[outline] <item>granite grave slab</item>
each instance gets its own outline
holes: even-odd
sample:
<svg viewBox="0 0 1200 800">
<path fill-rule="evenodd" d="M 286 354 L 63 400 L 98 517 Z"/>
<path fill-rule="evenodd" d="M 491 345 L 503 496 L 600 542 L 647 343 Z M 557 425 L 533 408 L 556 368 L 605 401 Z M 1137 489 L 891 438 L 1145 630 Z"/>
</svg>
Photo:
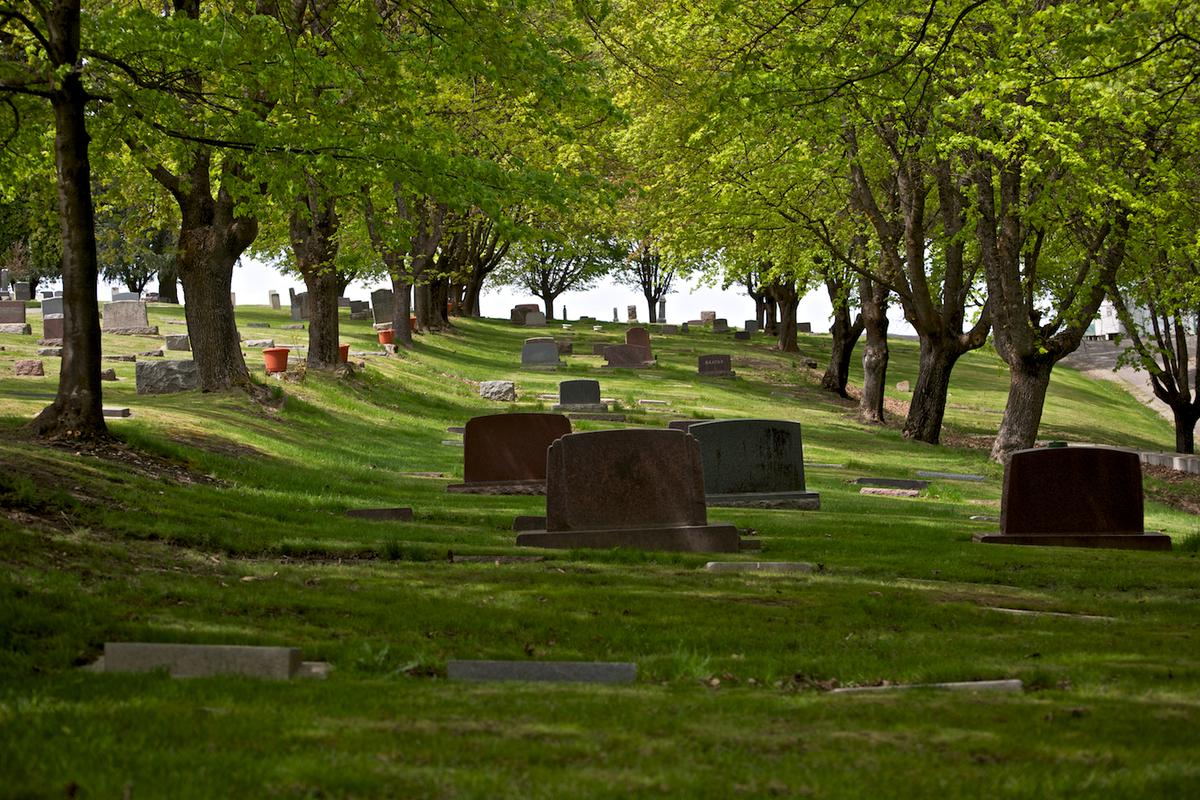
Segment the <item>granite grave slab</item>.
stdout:
<svg viewBox="0 0 1200 800">
<path fill-rule="evenodd" d="M 687 430 L 699 444 L 703 467 L 706 501 L 709 505 L 722 506 L 816 510 L 820 507 L 819 494 L 806 490 L 804 470 L 801 425 L 793 421 L 749 419 L 737 419 L 694 423 Z"/>
<path fill-rule="evenodd" d="M 537 495 L 544 494 L 546 489 L 547 450 L 556 439 L 571 433 L 571 421 L 561 414 L 515 413 L 474 417 L 465 424 L 462 444 L 464 451 L 464 483 L 447 486 L 447 491 L 455 493 Z"/>
</svg>

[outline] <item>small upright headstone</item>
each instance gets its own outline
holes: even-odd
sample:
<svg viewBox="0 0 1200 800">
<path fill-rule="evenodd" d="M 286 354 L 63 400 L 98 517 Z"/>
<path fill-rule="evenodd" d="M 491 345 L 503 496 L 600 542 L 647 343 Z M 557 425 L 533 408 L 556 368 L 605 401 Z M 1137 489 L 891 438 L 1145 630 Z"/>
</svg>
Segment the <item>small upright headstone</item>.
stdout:
<svg viewBox="0 0 1200 800">
<path fill-rule="evenodd" d="M 735 331 L 733 335 L 735 340 L 744 341 L 748 341 L 752 338 L 750 332 L 746 331 Z"/>
<path fill-rule="evenodd" d="M 168 334 L 164 337 L 166 350 L 175 351 L 190 351 L 190 337 L 186 334 Z"/>
<path fill-rule="evenodd" d="M 62 340 L 64 337 L 64 316 L 60 314 L 56 315 L 43 316 L 43 339 L 48 340 Z"/>
<path fill-rule="evenodd" d="M 29 282 L 25 281 L 16 281 L 13 285 L 14 299 L 19 302 L 26 302 L 32 299 L 32 291 Z"/>
<path fill-rule="evenodd" d="M 707 522 L 699 447 L 686 433 L 670 430 L 629 429 L 587 432 L 563 436 L 550 445 L 547 460 L 546 530 L 528 530 L 517 535 L 517 545 L 563 549 L 628 547 L 637 549 L 703 552 L 737 552 L 740 548 L 739 534 L 733 525 Z"/>
<path fill-rule="evenodd" d="M 379 289 L 371 292 L 370 299 L 373 320 L 375 324 L 391 323 L 393 319 L 394 307 L 394 292 L 390 289 Z"/>
<path fill-rule="evenodd" d="M 725 333 L 729 331 L 728 323 L 725 318 L 717 318 L 713 320 L 712 329 L 714 333 Z"/>
<path fill-rule="evenodd" d="M 571 420 L 560 414 L 515 413 L 481 416 L 470 419 L 464 428 L 463 440 L 464 454 L 464 483 L 447 487 L 448 491 L 458 493 L 494 494 L 543 494 L 545 490 L 547 449 L 553 441 L 571 432 Z"/>
<path fill-rule="evenodd" d="M 7 292 L 11 283 L 9 269 L 0 269 L 0 292 Z"/>
<path fill-rule="evenodd" d="M 667 335 L 674 334 L 678 333 L 678 326 L 673 324 L 664 324 L 661 329 L 662 333 Z"/>
<path fill-rule="evenodd" d="M 351 300 L 346 297 L 337 297 L 337 304 L 338 308 L 350 308 Z"/>
<path fill-rule="evenodd" d="M 745 332 L 752 334 L 758 332 L 759 328 L 759 322 L 755 319 L 753 320 L 745 320 L 743 328 Z"/>
<path fill-rule="evenodd" d="M 25 324 L 26 320 L 26 308 L 25 304 L 14 301 L 0 300 L 0 324 Z"/>
<path fill-rule="evenodd" d="M 689 322 L 684 322 L 679 326 L 680 333 L 686 334 L 690 332 L 690 326 Z"/>
<path fill-rule="evenodd" d="M 146 304 L 139 300 L 123 300 L 105 304 L 103 311 L 103 324 L 102 329 L 105 333 L 129 335 L 158 335 L 158 328 L 149 326 Z"/>
<path fill-rule="evenodd" d="M 1137 452 L 1101 447 L 1063 447 L 1019 450 L 1012 455 L 1005 470 L 1001 504 L 1000 532 L 996 534 L 976 534 L 974 540 L 987 543 L 1156 550 L 1171 550 L 1171 538 L 1160 533 L 1144 531 L 1142 478 L 1140 460 Z"/>
<path fill-rule="evenodd" d="M 607 404 L 601 402 L 600 385 L 598 381 L 586 379 L 579 379 L 559 382 L 559 404 L 553 406 L 553 411 L 563 411 L 593 413 L 602 413 L 607 412 L 608 408 Z"/>
<path fill-rule="evenodd" d="M 700 320 L 701 324 L 711 325 L 716 321 L 716 311 L 700 311 Z"/>
<path fill-rule="evenodd" d="M 731 357 L 726 354 L 713 354 L 698 356 L 698 374 L 707 377 L 731 377 L 735 375 L 731 365 Z"/>
<path fill-rule="evenodd" d="M 290 302 L 290 316 L 293 321 L 303 321 L 310 319 L 309 302 L 307 292 L 296 293 L 293 289 L 289 288 Z"/>
<path fill-rule="evenodd" d="M 272 310 L 276 310 L 277 311 L 281 309 L 280 294 L 276 291 L 269 291 L 269 304 Z"/>
<path fill-rule="evenodd" d="M 665 300 L 660 300 L 658 306 L 658 322 L 665 322 L 666 314 L 666 304 Z"/>
<path fill-rule="evenodd" d="M 896 390 L 902 392 L 907 392 L 911 391 L 910 386 L 910 382 L 906 380 L 905 381 L 901 381 L 896 384 Z"/>
<path fill-rule="evenodd" d="M 627 322 L 632 323 L 637 323 L 637 310 L 636 305 L 627 305 Z"/>
<path fill-rule="evenodd" d="M 626 345 L 641 348 L 643 352 L 643 356 L 642 361 L 648 362 L 653 360 L 653 356 L 651 348 L 649 331 L 642 327 L 633 327 L 626 331 L 625 341 Z"/>
<path fill-rule="evenodd" d="M 41 308 L 43 318 L 54 315 L 64 315 L 64 299 L 60 297 L 58 298 L 49 298 L 42 301 Z"/>
<path fill-rule="evenodd" d="M 612 321 L 615 323 L 619 321 L 618 311 L 617 307 L 613 307 Z"/>
<path fill-rule="evenodd" d="M 539 310 L 527 312 L 524 317 L 524 325 L 527 327 L 546 327 L 546 317 L 544 313 Z"/>
<path fill-rule="evenodd" d="M 712 505 L 766 508 L 819 509 L 819 494 L 806 490 L 800 424 L 791 421 L 738 419 L 695 423 L 687 429 L 700 445 L 707 504 Z"/>
<path fill-rule="evenodd" d="M 801 322 L 797 323 L 797 333 L 812 334 L 812 324 L 809 322 Z"/>
<path fill-rule="evenodd" d="M 522 366 L 542 367 L 547 366 L 559 366 L 563 365 L 559 358 L 558 346 L 553 338 L 542 337 L 526 339 L 522 349 L 521 360 Z"/>
</svg>

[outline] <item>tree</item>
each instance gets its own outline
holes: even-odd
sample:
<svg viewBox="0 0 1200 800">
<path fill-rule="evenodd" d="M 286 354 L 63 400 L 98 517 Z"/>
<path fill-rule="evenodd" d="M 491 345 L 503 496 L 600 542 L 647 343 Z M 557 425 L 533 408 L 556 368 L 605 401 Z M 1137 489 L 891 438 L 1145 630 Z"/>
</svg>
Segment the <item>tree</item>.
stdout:
<svg viewBox="0 0 1200 800">
<path fill-rule="evenodd" d="M 59 385 L 55 400 L 35 418 L 32 427 L 37 435 L 48 438 L 90 439 L 108 436 L 101 407 L 99 310 L 96 301 L 97 266 L 86 107 L 92 98 L 83 82 L 84 65 L 81 56 L 81 20 L 79 0 L 53 0 L 43 3 L 7 3 L 0 11 L 0 30 L 5 40 L 6 58 L 0 64 L 0 93 L 48 100 L 53 113 L 54 145 L 58 216 L 62 246 L 62 273 L 64 284 L 64 338 Z"/>
<path fill-rule="evenodd" d="M 633 244 L 624 262 L 616 274 L 620 282 L 640 289 L 648 304 L 648 318 L 650 323 L 657 323 L 657 310 L 659 302 L 672 290 L 672 285 L 678 273 L 677 266 L 668 259 L 666 264 L 661 251 L 651 239 L 643 238 Z"/>
<path fill-rule="evenodd" d="M 500 271 L 500 281 L 521 288 L 542 299 L 547 320 L 555 319 L 554 301 L 564 292 L 585 290 L 601 278 L 620 267 L 626 254 L 624 248 L 615 242 L 595 235 L 579 234 L 566 234 L 560 238 L 547 235 L 543 238 L 518 243 L 514 246 Z"/>
<path fill-rule="evenodd" d="M 101 272 L 104 280 L 123 283 L 130 292 L 143 293 L 147 285 L 168 265 L 174 262 L 177 225 L 157 219 L 145 209 L 123 207 L 119 208 L 103 208 L 96 214 L 98 258 L 103 265 Z"/>
</svg>

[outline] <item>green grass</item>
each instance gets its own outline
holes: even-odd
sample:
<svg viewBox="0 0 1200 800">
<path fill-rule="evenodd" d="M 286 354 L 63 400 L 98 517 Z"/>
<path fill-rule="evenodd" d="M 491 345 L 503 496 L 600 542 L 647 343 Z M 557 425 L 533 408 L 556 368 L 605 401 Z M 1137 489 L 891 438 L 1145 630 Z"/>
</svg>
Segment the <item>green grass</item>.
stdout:
<svg viewBox="0 0 1200 800">
<path fill-rule="evenodd" d="M 954 370 L 945 447 L 907 443 L 897 429 L 858 425 L 852 404 L 822 393 L 803 358 L 825 359 L 826 337 L 802 335 L 799 358 L 702 332 L 655 339 L 658 369 L 606 371 L 582 354 L 559 372 L 522 371 L 516 364 L 524 331 L 495 321 L 463 321 L 452 335 L 421 338 L 415 353 L 375 359 L 349 381 L 312 373 L 300 384 L 266 379 L 257 353 L 247 356 L 259 379 L 287 396 L 279 409 L 258 407 L 239 394 L 137 397 L 131 363 L 113 363 L 122 381 L 106 385 L 105 405 L 132 407 L 135 417 L 109 421 L 124 447 L 78 451 L 32 443 L 21 428 L 54 391 L 56 363 L 45 379 L 14 378 L 10 363 L 35 351 L 29 338 L 0 336 L 0 796 L 164 797 L 561 796 L 1188 796 L 1200 792 L 1193 736 L 1200 722 L 1199 583 L 1200 523 L 1182 508 L 1200 504 L 1200 483 L 1147 476 L 1147 524 L 1176 538 L 1171 554 L 973 545 L 970 534 L 996 527 L 968 517 L 998 514 L 1000 468 L 985 459 L 1007 388 L 1002 363 L 988 351 L 969 354 Z M 442 445 L 448 427 L 489 411 L 548 407 L 535 398 L 568 377 L 597 377 L 635 425 L 660 427 L 672 418 L 775 417 L 803 423 L 807 461 L 846 465 L 808 470 L 809 488 L 822 493 L 821 512 L 710 509 L 710 517 L 757 529 L 765 559 L 812 561 L 822 568 L 813 574 L 709 574 L 700 555 L 606 551 L 531 552 L 513 546 L 512 516 L 542 512 L 540 498 L 448 495 L 443 487 L 461 474 L 462 449 Z M 327 681 L 287 683 L 93 674 L 81 671 L 111 639 L 294 645 L 335 668 Z M 1169 450 L 1171 427 L 1118 388 L 1061 368 L 1055 372 L 1041 436 Z M 445 663 L 454 658 L 630 660 L 640 677 L 632 687 L 465 685 L 445 681 Z M 832 695 L 832 685 L 1012 678 L 1026 681 L 1023 694 Z M 916 500 L 861 496 L 848 481 L 859 475 L 912 476 L 918 469 L 981 472 L 983 484 L 936 482 Z M 241 306 L 242 334 L 299 344 L 306 333 L 280 330 L 287 314 Z M 344 517 L 346 508 L 413 505 L 414 523 L 361 522 Z M 521 400 L 508 407 L 479 399 L 473 381 L 515 378 Z M 697 354 L 733 353 L 737 380 L 699 379 Z M 895 340 L 888 384 L 916 378 L 916 344 Z M 590 353 L 594 340 L 618 341 L 625 327 L 574 325 L 575 353 Z M 342 322 L 351 350 L 377 350 L 369 324 Z M 106 336 L 105 354 L 150 350 L 159 340 Z M 169 333 L 182 310 L 155 305 L 151 320 Z M 1013 616 L 996 607 L 1109 617 Z M 667 408 L 637 406 L 645 398 L 668 400 Z"/>
</svg>

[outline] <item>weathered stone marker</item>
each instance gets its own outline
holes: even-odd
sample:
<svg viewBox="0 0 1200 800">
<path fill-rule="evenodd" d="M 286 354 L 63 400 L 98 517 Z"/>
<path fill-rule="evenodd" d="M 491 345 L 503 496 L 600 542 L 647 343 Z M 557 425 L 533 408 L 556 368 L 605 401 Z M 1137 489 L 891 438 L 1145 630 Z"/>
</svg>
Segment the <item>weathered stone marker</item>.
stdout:
<svg viewBox="0 0 1200 800">
<path fill-rule="evenodd" d="M 524 325 L 527 314 L 534 312 L 539 312 L 541 307 L 537 304 L 518 304 L 513 307 L 510 312 L 510 320 L 513 324 L 520 325 Z"/>
<path fill-rule="evenodd" d="M 999 534 L 976 534 L 974 540 L 986 543 L 1155 550 L 1171 550 L 1171 538 L 1161 533 L 1144 531 L 1142 478 L 1140 460 L 1137 452 L 1097 447 L 1063 447 L 1020 450 L 1013 454 L 1005 470 Z"/>
<path fill-rule="evenodd" d="M 198 389 L 200 385 L 199 368 L 193 360 L 172 360 L 153 362 L 137 362 L 135 368 L 136 394 L 160 394 L 173 393 Z"/>
<path fill-rule="evenodd" d="M 103 311 L 103 332 L 111 334 L 126 335 L 158 335 L 158 327 L 149 325 L 146 304 L 139 300 L 121 300 L 105 304 Z"/>
<path fill-rule="evenodd" d="M 495 380 L 491 381 L 484 381 L 480 383 L 479 392 L 481 398 L 501 402 L 512 402 L 517 399 L 515 386 L 514 382 L 505 380 Z"/>
<path fill-rule="evenodd" d="M 25 304 L 14 301 L 4 300 L 0 300 L 0 324 L 20 324 L 24 325 L 26 322 L 26 308 Z"/>
<path fill-rule="evenodd" d="M 296 293 L 293 288 L 289 288 L 290 304 L 290 315 L 292 320 L 297 322 L 308 320 L 310 316 L 309 301 L 307 292 Z"/>
<path fill-rule="evenodd" d="M 742 420 L 738 419 L 695 423 L 687 431 L 699 443 L 703 467 L 706 501 L 709 505 L 814 510 L 820 508 L 819 493 L 806 491 L 800 423 L 777 420 Z"/>
<path fill-rule="evenodd" d="M 0 323 L 0 333 L 8 335 L 20 335 L 25 336 L 32 335 L 32 329 L 30 325 L 25 323 Z"/>
<path fill-rule="evenodd" d="M 270 291 L 268 296 L 270 309 L 277 311 L 281 309 L 280 294 L 276 291 Z"/>
<path fill-rule="evenodd" d="M 681 431 L 632 429 L 578 433 L 561 437 L 550 446 L 547 461 L 547 529 L 518 533 L 517 545 L 563 549 L 625 547 L 634 549 L 703 552 L 737 552 L 740 548 L 739 533 L 732 524 L 708 523 L 699 447 L 694 439 Z"/>
<path fill-rule="evenodd" d="M 477 681 L 573 682 L 612 684 L 633 683 L 636 679 L 636 664 L 625 662 L 518 661 L 484 661 L 450 660 L 447 665 L 447 677 L 452 680 Z"/>
<path fill-rule="evenodd" d="M 726 354 L 712 354 L 698 356 L 698 374 L 707 377 L 735 377 L 736 373 L 732 369 L 731 357 Z"/>
<path fill-rule="evenodd" d="M 743 327 L 744 331 L 751 334 L 756 333 L 761 329 L 757 320 L 745 320 Z"/>
<path fill-rule="evenodd" d="M 609 345 L 603 348 L 603 355 L 606 361 L 605 368 L 631 368 L 638 369 L 654 366 L 654 362 L 647 359 L 648 349 L 637 345 L 621 344 L 619 345 Z"/>
<path fill-rule="evenodd" d="M 168 334 L 164 337 L 165 341 L 165 349 L 172 351 L 190 351 L 190 337 L 186 334 Z"/>
<path fill-rule="evenodd" d="M 556 439 L 571 433 L 571 420 L 560 414 L 517 413 L 489 415 L 472 418 L 464 427 L 463 441 L 464 453 L 464 483 L 448 486 L 448 492 L 486 494 L 544 494 L 546 485 L 547 450 Z"/>
<path fill-rule="evenodd" d="M 797 322 L 797 332 L 799 333 L 812 334 L 812 326 L 810 322 Z"/>
<path fill-rule="evenodd" d="M 103 672 L 148 672 L 164 668 L 173 677 L 178 678 L 235 675 L 288 681 L 301 669 L 302 654 L 299 648 L 277 647 L 121 642 L 108 642 L 104 644 Z"/>
<path fill-rule="evenodd" d="M 627 305 L 627 322 L 632 323 L 637 323 L 637 309 L 636 305 Z"/>
</svg>

